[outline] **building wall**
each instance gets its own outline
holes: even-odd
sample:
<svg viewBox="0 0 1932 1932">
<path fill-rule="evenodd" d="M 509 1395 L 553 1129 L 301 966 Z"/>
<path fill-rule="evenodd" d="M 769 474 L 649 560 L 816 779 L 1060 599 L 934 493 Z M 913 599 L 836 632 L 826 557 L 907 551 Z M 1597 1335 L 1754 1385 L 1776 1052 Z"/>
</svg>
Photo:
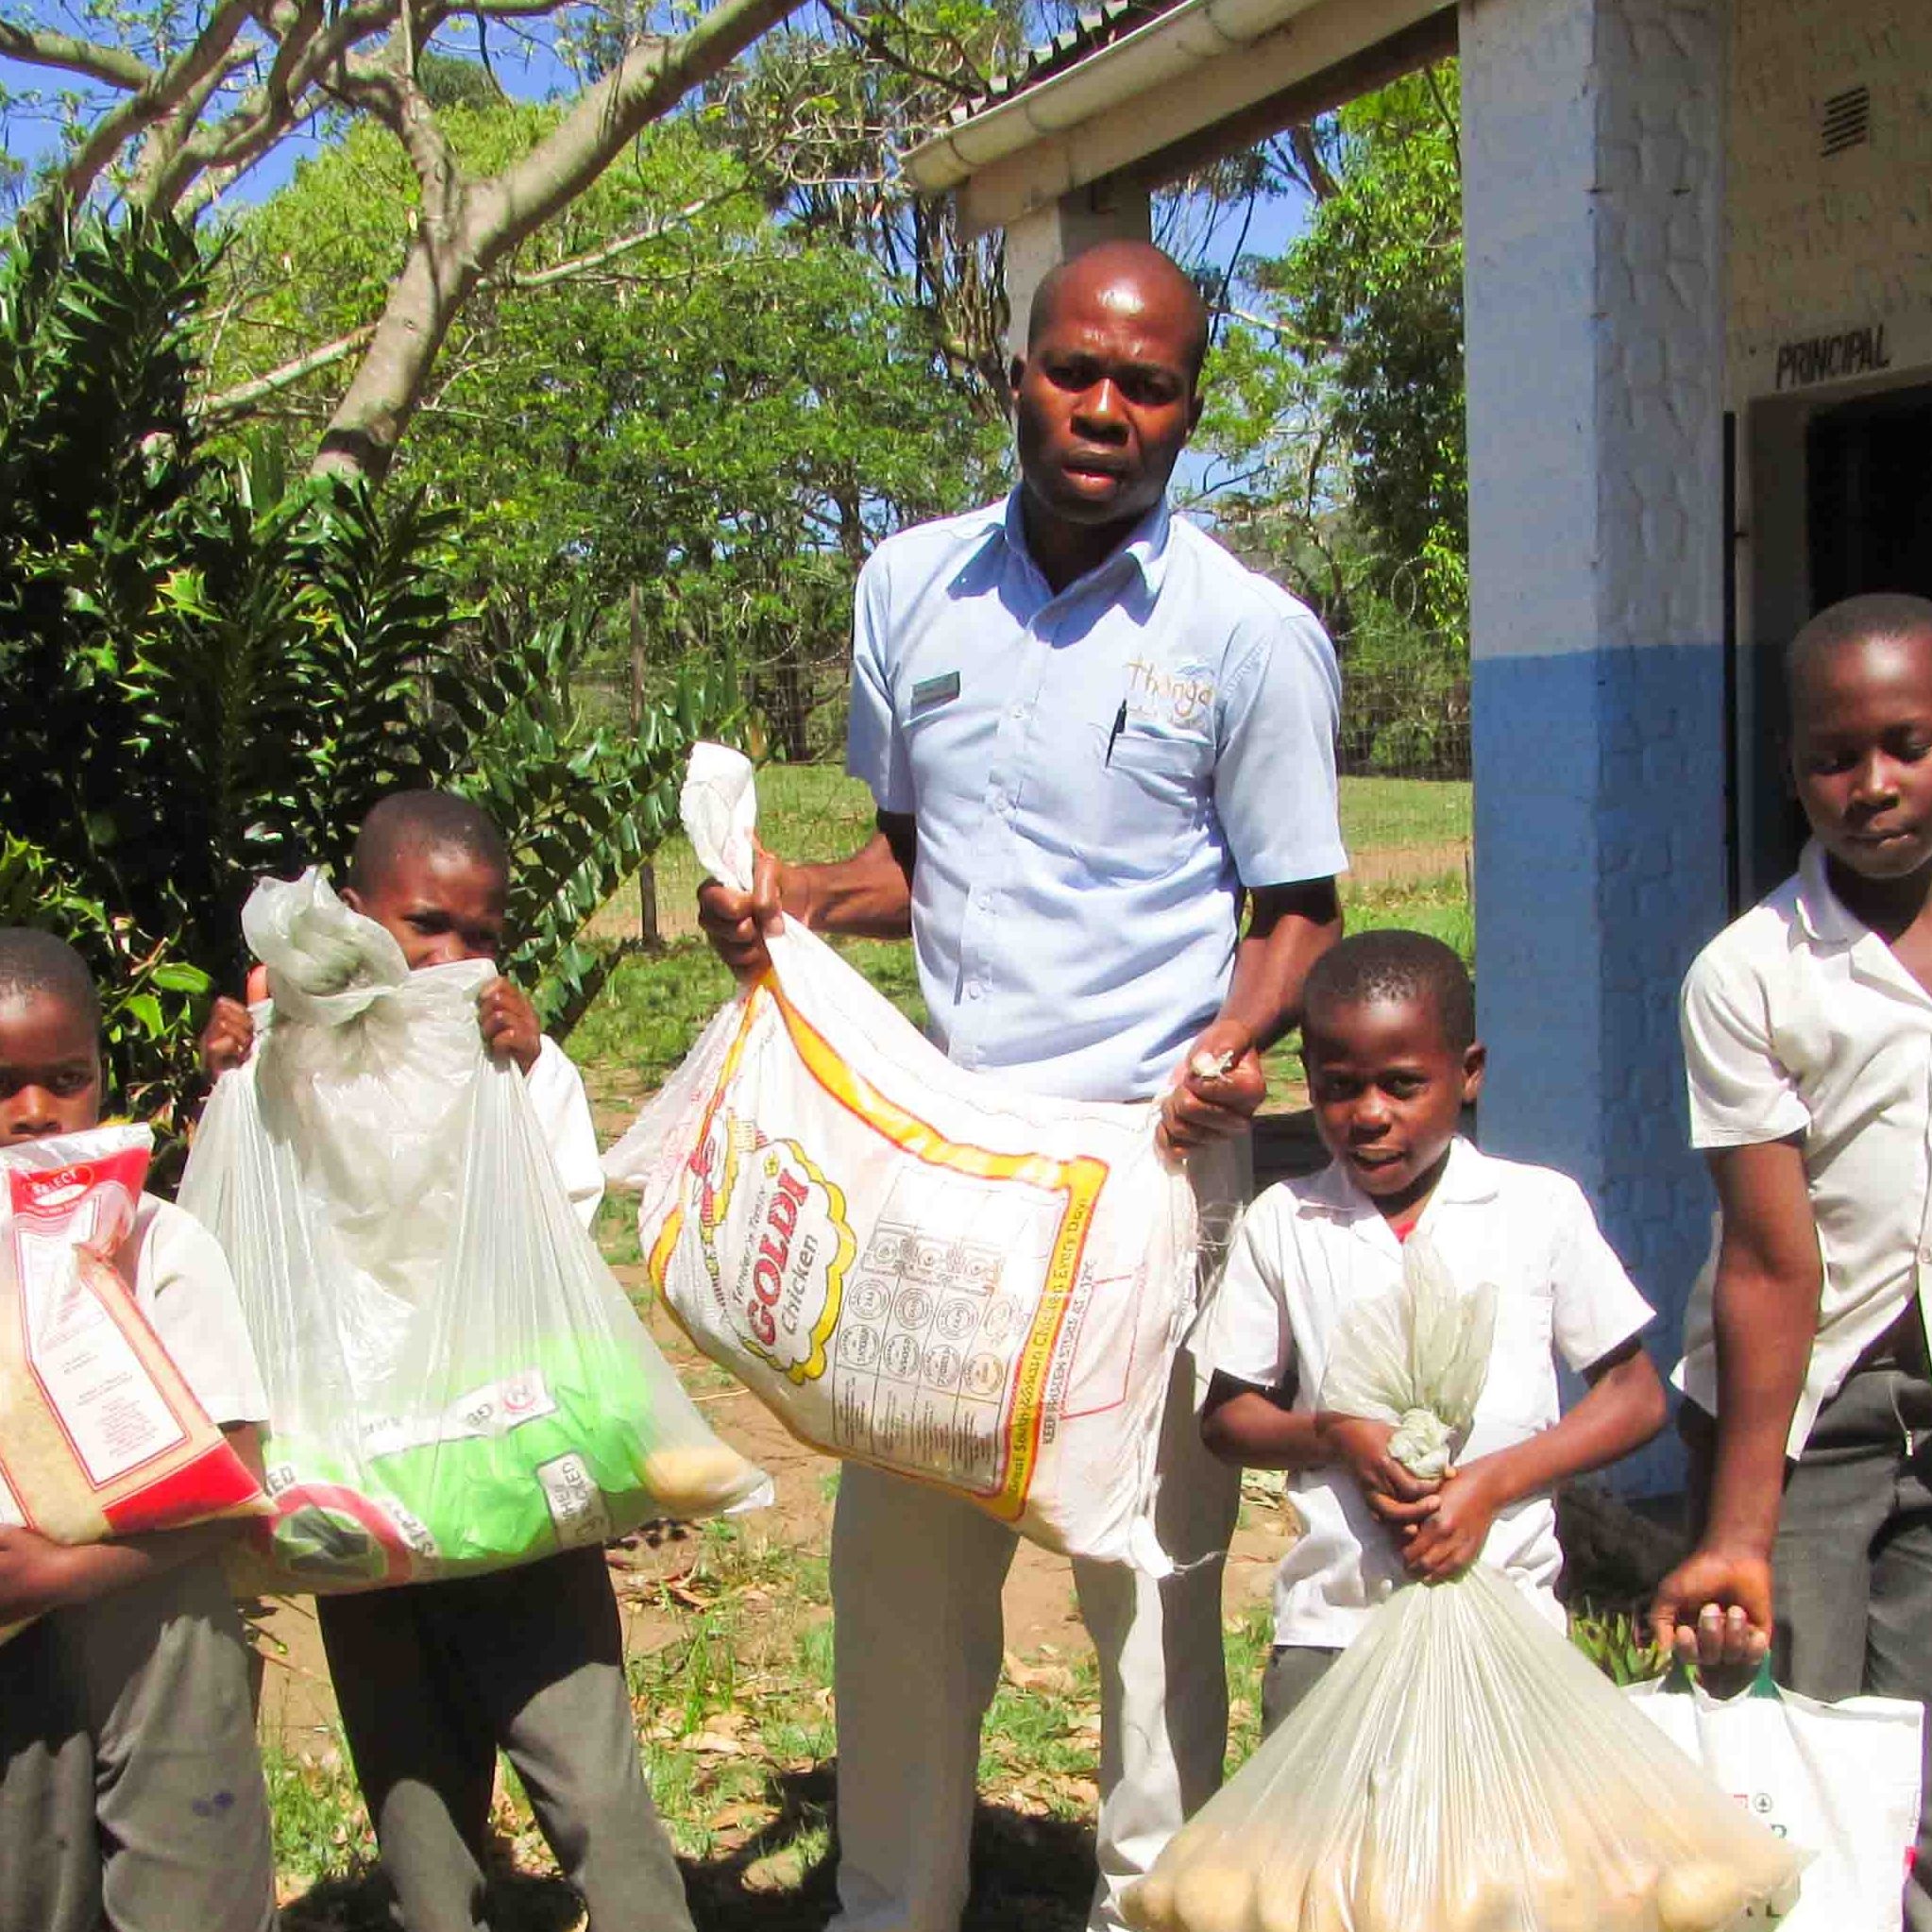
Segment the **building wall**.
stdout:
<svg viewBox="0 0 1932 1932">
<path fill-rule="evenodd" d="M 1806 345 L 1861 329 L 1885 328 L 1884 352 L 1894 365 L 1932 364 L 1932 6 L 1925 0 L 1734 0 L 1731 55 L 1729 239 L 1729 355 L 1734 400 L 1850 381 L 1873 373 L 1841 351 L 1839 374 L 1817 376 L 1819 358 L 1803 354 Z M 1862 84 L 1870 93 L 1869 140 L 1828 156 L 1822 149 L 1825 103 Z"/>
<path fill-rule="evenodd" d="M 1673 995 L 1686 965 L 1725 913 L 1721 530 L 1722 0 L 1465 0 L 1462 10 L 1479 995 L 1493 1066 L 1480 1115 L 1483 1140 L 1495 1152 L 1561 1165 L 1584 1181 L 1613 1241 L 1662 1316 L 1652 1340 L 1668 1364 L 1709 1225 L 1708 1185 L 1687 1147 Z M 1620 1473 L 1627 1487 L 1675 1487 L 1675 1450 L 1664 1446 Z"/>
<path fill-rule="evenodd" d="M 1749 903 L 1788 870 L 1791 815 L 1783 799 L 1781 651 L 1813 606 L 1806 527 L 1805 437 L 1812 415 L 1867 392 L 1932 380 L 1932 7 L 1924 0 L 1734 0 L 1729 105 L 1727 395 L 1737 423 L 1737 736 L 1741 893 Z M 1862 86 L 1868 96 L 1867 139 L 1825 153 L 1828 107 Z"/>
</svg>

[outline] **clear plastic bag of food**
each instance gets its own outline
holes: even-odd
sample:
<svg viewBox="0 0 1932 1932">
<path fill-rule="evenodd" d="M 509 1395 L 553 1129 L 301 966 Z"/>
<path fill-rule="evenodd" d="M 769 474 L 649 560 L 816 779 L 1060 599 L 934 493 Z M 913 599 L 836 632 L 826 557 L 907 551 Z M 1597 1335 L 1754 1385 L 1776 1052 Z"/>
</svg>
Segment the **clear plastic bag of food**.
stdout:
<svg viewBox="0 0 1932 1932">
<path fill-rule="evenodd" d="M 1124 1904 L 1136 1932 L 1718 1932 L 1771 1921 L 1794 1899 L 1804 1856 L 1758 1824 L 1534 1611 L 1508 1578 L 1480 1564 L 1449 1583 L 1404 1587 L 1375 1610 L 1342 1657 L 1230 1782 L 1177 1836 Z M 1441 1473 L 1483 1388 L 1494 1296 L 1460 1296 L 1421 1236 L 1411 1238 L 1400 1292 L 1355 1308 L 1339 1327 L 1320 1405 L 1397 1422 L 1409 1440 L 1394 1452 L 1420 1476 Z"/>
<path fill-rule="evenodd" d="M 1156 1107 L 1087 1104 L 1033 1095 L 952 1064 L 828 945 L 792 921 L 768 941 L 773 971 L 727 1005 L 604 1163 L 610 1178 L 640 1192 L 639 1235 L 654 1281 L 699 1347 L 742 1379 L 799 1437 L 822 1449 L 940 1485 L 1051 1548 L 1161 1570 L 1170 1567 L 1152 1532 L 1153 1460 L 1174 1358 L 1193 1307 L 1198 1227 L 1189 1178 L 1156 1147 Z M 714 876 L 749 888 L 755 803 L 749 762 L 720 746 L 695 748 L 681 806 L 699 859 Z"/>
<path fill-rule="evenodd" d="M 517 1071 L 483 1050 L 475 1002 L 495 969 L 482 961 L 409 972 L 393 937 L 344 907 L 316 873 L 256 889 L 244 926 L 270 978 L 256 1053 L 216 1084 L 183 1179 L 181 1202 L 217 1235 L 231 1261 L 271 1408 L 265 1455 L 275 1516 L 249 1543 L 237 1579 L 250 1588 L 339 1591 L 481 1572 L 617 1536 L 652 1517 L 698 1517 L 741 1504 L 762 1486 L 761 1473 L 715 1435 L 690 1402 L 571 1209 Z"/>
</svg>

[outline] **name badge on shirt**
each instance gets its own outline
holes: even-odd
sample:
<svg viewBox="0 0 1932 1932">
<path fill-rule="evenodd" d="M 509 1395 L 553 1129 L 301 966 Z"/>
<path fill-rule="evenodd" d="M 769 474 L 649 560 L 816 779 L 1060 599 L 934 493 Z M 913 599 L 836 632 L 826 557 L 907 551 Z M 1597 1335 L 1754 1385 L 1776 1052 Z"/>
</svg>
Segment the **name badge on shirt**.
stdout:
<svg viewBox="0 0 1932 1932">
<path fill-rule="evenodd" d="M 956 700 L 960 693 L 961 683 L 958 670 L 916 682 L 911 693 L 911 710 L 916 713 Z"/>
</svg>

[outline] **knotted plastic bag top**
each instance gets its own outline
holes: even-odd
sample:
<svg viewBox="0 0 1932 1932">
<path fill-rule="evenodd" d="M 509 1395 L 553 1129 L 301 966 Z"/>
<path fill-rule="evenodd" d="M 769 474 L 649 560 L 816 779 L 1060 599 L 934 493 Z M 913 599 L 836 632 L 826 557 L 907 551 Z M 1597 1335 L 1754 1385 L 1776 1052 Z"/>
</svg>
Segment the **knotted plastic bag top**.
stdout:
<svg viewBox="0 0 1932 1932">
<path fill-rule="evenodd" d="M 392 1297 L 419 1301 L 441 1268 L 454 1224 L 469 1109 L 479 1081 L 519 1077 L 485 1053 L 477 1019 L 476 997 L 498 971 L 490 960 L 465 960 L 411 972 L 398 942 L 383 926 L 347 907 L 313 868 L 295 881 L 262 880 L 243 909 L 244 935 L 267 970 L 270 1004 L 256 1059 L 256 1081 L 263 1124 L 274 1138 L 297 1150 L 315 1212 L 330 1226 L 354 1271 L 359 1299 L 376 1335 L 388 1335 L 404 1317 Z"/>
<path fill-rule="evenodd" d="M 250 949 L 267 969 L 271 998 L 279 1012 L 324 1025 L 344 1025 L 409 979 L 410 970 L 398 942 L 384 927 L 345 905 L 317 868 L 311 868 L 294 881 L 262 879 L 245 906 L 241 923 Z"/>
<path fill-rule="evenodd" d="M 680 797 L 680 816 L 701 867 L 710 876 L 739 892 L 751 890 L 755 852 L 754 838 L 756 814 L 754 767 L 743 754 L 728 747 L 706 741 L 693 746 Z"/>
<path fill-rule="evenodd" d="M 1496 1288 L 1484 1282 L 1466 1294 L 1460 1293 L 1432 1244 L 1418 1231 L 1404 1244 L 1402 1281 L 1392 1292 L 1364 1300 L 1348 1310 L 1337 1325 L 1319 1397 L 1320 1409 L 1388 1422 L 1398 1429 L 1388 1447 L 1391 1454 L 1420 1480 L 1438 1480 L 1452 1464 L 1454 1450 L 1466 1436 L 1486 1379 L 1494 1331 Z"/>
</svg>

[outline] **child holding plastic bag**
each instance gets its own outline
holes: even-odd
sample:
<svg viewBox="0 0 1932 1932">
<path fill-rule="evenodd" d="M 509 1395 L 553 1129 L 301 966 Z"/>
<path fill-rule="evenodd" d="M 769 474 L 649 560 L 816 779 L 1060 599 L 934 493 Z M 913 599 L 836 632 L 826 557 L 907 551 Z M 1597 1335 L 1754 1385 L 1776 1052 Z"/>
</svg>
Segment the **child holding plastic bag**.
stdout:
<svg viewBox="0 0 1932 1932">
<path fill-rule="evenodd" d="M 1252 1759 L 1183 1829 L 1125 1905 L 1139 1932 L 1728 1932 L 1754 1904 L 1788 1899 L 1801 1860 L 1660 1735 L 1566 1639 L 1550 1587 L 1559 1564 L 1548 1485 L 1639 1445 L 1662 1423 L 1662 1390 L 1634 1339 L 1649 1313 L 1602 1240 L 1578 1190 L 1559 1175 L 1482 1157 L 1453 1130 L 1483 1073 L 1466 974 L 1447 947 L 1415 933 L 1371 933 L 1342 942 L 1309 974 L 1304 1047 L 1317 1121 L 1334 1163 L 1314 1180 L 1271 1191 L 1251 1212 L 1195 1346 L 1215 1376 L 1203 1426 L 1211 1447 L 1295 1468 L 1308 1533 L 1284 1563 L 1266 1737 Z M 1592 1380 L 1585 1400 L 1558 1420 L 1551 1345 Z M 1274 1394 L 1292 1376 L 1292 1410 Z"/>
<path fill-rule="evenodd" d="M 1552 1592 L 1561 1566 L 1551 1491 L 1557 1483 L 1631 1452 L 1653 1436 L 1664 1422 L 1664 1392 L 1636 1337 L 1652 1315 L 1602 1236 L 1579 1188 L 1556 1172 L 1490 1159 L 1455 1134 L 1461 1109 L 1474 1099 L 1483 1075 L 1468 975 L 1452 950 L 1421 933 L 1369 932 L 1344 941 L 1310 974 L 1303 1038 L 1312 1103 L 1332 1164 L 1313 1178 L 1273 1187 L 1248 1212 L 1220 1288 L 1193 1339 L 1201 1372 L 1213 1376 L 1201 1424 L 1209 1447 L 1230 1462 L 1296 1471 L 1293 1494 L 1308 1532 L 1285 1556 L 1276 1584 L 1277 1635 L 1263 1690 L 1263 1723 L 1278 1726 L 1404 1575 L 1438 1581 L 1482 1558 L 1515 1580 L 1559 1629 L 1564 1617 Z M 1445 1447 L 1438 1474 L 1418 1478 L 1390 1454 L 1391 1424 L 1316 1407 L 1336 1322 L 1347 1309 L 1400 1282 L 1404 1245 L 1419 1227 L 1458 1281 L 1496 1283 L 1494 1339 L 1486 1381 L 1466 1440 Z M 1561 1417 L 1551 1348 L 1590 1383 L 1586 1397 Z"/>
<path fill-rule="evenodd" d="M 245 1642 L 219 1560 L 232 1525 L 214 1523 L 70 1548 L 13 1525 L 0 1501 L 0 1625 L 39 1618 L 0 1647 L 0 1932 L 257 1932 L 274 1923 L 273 1876 L 266 1798 L 255 1742 Z M 229 1268 L 213 1239 L 177 1207 L 143 1193 L 114 1263 L 192 1394 L 251 1468 L 259 1469 L 255 1435 L 267 1409 Z M 53 1137 L 81 1136 L 98 1125 L 101 1098 L 97 992 L 78 955 L 45 932 L 0 929 L 0 1144 L 25 1151 Z"/>
<path fill-rule="evenodd" d="M 1926 1319 L 1932 1105 L 1932 602 L 1900 595 L 1863 595 L 1822 610 L 1793 638 L 1786 660 L 1792 781 L 1811 831 L 1794 873 L 1712 940 L 1686 974 L 1681 1011 L 1692 1144 L 1705 1153 L 1721 1210 L 1720 1236 L 1690 1299 L 1678 1381 L 1697 1548 L 1661 1585 L 1651 1611 L 1654 1638 L 1704 1668 L 1743 1677 L 1768 1653 L 1778 1683 L 1822 1703 L 1873 1692 L 1926 1705 L 1918 1849 L 1904 1888 L 1903 1921 L 1917 1932 L 1932 1926 L 1932 1367 Z"/>
<path fill-rule="evenodd" d="M 317 1596 L 316 1607 L 347 1741 L 405 1924 L 414 1932 L 466 1932 L 489 1923 L 482 1860 L 499 1746 L 511 1757 L 565 1875 L 584 1898 L 597 1932 L 675 1932 L 690 1924 L 681 1880 L 641 1769 L 623 1664 L 619 1620 L 600 1539 L 517 1568 L 351 1595 Z M 342 901 L 392 936 L 411 972 L 495 957 L 502 941 L 510 860 L 500 832 L 480 809 L 451 795 L 418 791 L 383 800 L 362 826 Z M 487 1047 L 517 1066 L 578 1214 L 588 1224 L 602 1190 L 592 1125 L 577 1070 L 540 1029 L 528 997 L 500 976 L 481 988 L 475 1012 Z M 223 1002 L 203 1039 L 207 1063 L 220 1073 L 248 1053 L 254 1031 L 245 1008 Z"/>
</svg>

